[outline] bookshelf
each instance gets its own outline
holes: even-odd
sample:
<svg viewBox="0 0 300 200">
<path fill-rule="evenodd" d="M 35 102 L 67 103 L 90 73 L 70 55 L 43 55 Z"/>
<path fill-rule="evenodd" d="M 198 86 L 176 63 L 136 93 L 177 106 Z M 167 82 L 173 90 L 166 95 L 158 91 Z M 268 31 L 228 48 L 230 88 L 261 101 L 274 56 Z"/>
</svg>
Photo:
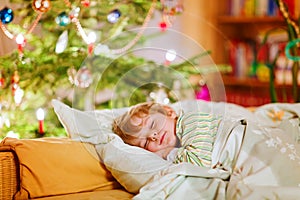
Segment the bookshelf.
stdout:
<svg viewBox="0 0 300 200">
<path fill-rule="evenodd" d="M 262 105 L 271 102 L 270 97 L 269 82 L 261 82 L 256 79 L 247 77 L 239 78 L 232 76 L 223 75 L 223 81 L 225 86 L 227 98 L 227 102 L 234 103 L 244 106 L 249 107 Z M 282 84 L 274 84 L 277 92 L 277 97 L 279 102 L 289 102 L 289 103 L 293 102 L 292 93 L 292 86 L 289 84 L 284 85 Z"/>
<path fill-rule="evenodd" d="M 243 24 L 241 25 L 248 24 L 257 24 L 257 23 L 261 24 L 259 25 L 272 23 L 273 26 L 275 24 L 280 25 L 284 25 L 284 21 L 282 17 L 276 16 L 271 16 L 267 17 L 263 16 L 244 16 L 240 17 L 234 16 L 229 16 L 223 15 L 225 16 L 220 16 L 218 19 L 218 23 L 224 25 L 231 25 L 236 24 L 234 25 Z"/>
<path fill-rule="evenodd" d="M 228 0 L 218 8 L 217 25 L 222 33 L 223 47 L 221 50 L 216 49 L 217 52 L 221 54 L 223 59 L 221 62 L 229 64 L 233 67 L 233 72 L 229 74 L 223 74 L 222 76 L 226 92 L 227 102 L 235 103 L 245 106 L 257 106 L 271 102 L 269 87 L 269 82 L 259 80 L 256 75 L 249 74 L 251 62 L 255 55 L 259 55 L 260 59 L 259 62 L 263 64 L 267 56 L 271 54 L 268 48 L 264 54 L 262 50 L 255 52 L 259 43 L 259 38 L 270 29 L 286 27 L 285 21 L 276 9 L 272 11 L 268 10 L 262 11 L 258 9 L 266 14 L 254 14 L 258 8 L 252 7 L 253 11 L 252 14 L 246 14 L 241 11 L 237 11 L 232 4 L 235 2 L 240 2 L 242 1 Z M 291 85 L 288 83 L 284 85 L 283 84 L 275 83 L 275 87 L 277 92 L 278 101 L 283 102 L 292 102 Z M 296 0 L 285 0 L 290 2 L 293 7 L 294 16 L 298 14 L 300 3 Z M 274 0 L 259 0 L 269 2 Z M 244 2 L 249 2 L 252 0 L 244 0 Z M 241 7 L 240 10 L 248 10 Z M 235 9 L 235 13 L 231 12 Z M 248 67 L 247 70 L 243 68 Z M 273 13 L 270 15 L 267 13 Z"/>
</svg>

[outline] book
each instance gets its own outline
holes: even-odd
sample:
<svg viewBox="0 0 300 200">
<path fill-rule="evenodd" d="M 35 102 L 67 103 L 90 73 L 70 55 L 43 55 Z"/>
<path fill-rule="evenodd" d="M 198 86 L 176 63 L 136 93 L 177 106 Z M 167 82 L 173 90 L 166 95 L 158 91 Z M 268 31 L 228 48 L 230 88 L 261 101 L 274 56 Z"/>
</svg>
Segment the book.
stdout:
<svg viewBox="0 0 300 200">
<path fill-rule="evenodd" d="M 268 10 L 268 2 L 269 4 L 268 0 L 256 0 L 255 7 L 255 15 L 258 16 L 267 16 Z"/>
<path fill-rule="evenodd" d="M 233 39 L 230 41 L 229 50 L 229 62 L 232 67 L 232 75 L 233 75 L 237 77 L 244 77 L 248 76 L 252 65 L 255 59 L 255 42 L 250 40 L 245 40 Z"/>
<path fill-rule="evenodd" d="M 255 0 L 244 0 L 242 3 L 242 8 L 241 15 L 249 17 L 254 16 L 255 12 Z"/>
<path fill-rule="evenodd" d="M 228 6 L 229 14 L 232 16 L 246 16 L 244 17 L 258 16 L 262 17 L 267 16 L 280 16 L 280 13 L 277 5 L 275 1 L 276 0 L 229 0 Z M 296 0 L 283 0 L 283 1 L 287 6 L 292 17 L 296 17 L 296 11 L 295 7 L 300 5 L 300 3 L 297 4 Z"/>
<path fill-rule="evenodd" d="M 240 0 L 231 0 L 230 3 L 230 15 L 235 16 L 239 16 L 241 15 L 242 5 L 242 1 Z"/>
<path fill-rule="evenodd" d="M 270 16 L 277 16 L 278 14 L 278 8 L 276 3 L 275 0 L 268 0 L 268 6 L 267 15 Z"/>
</svg>

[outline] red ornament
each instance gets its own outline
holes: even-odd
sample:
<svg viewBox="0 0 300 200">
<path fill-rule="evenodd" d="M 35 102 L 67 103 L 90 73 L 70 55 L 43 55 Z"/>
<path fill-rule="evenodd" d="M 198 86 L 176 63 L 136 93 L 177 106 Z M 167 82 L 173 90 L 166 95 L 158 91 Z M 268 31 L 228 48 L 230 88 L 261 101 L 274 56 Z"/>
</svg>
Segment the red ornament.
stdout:
<svg viewBox="0 0 300 200">
<path fill-rule="evenodd" d="M 90 6 L 90 0 L 82 0 L 81 3 L 83 6 L 88 7 Z"/>
<path fill-rule="evenodd" d="M 3 88 L 5 87 L 5 81 L 4 76 L 2 70 L 0 73 L 0 87 Z"/>
<path fill-rule="evenodd" d="M 94 48 L 94 44 L 92 43 L 88 45 L 88 55 L 91 55 L 93 52 Z"/>
<path fill-rule="evenodd" d="M 167 23 L 164 21 L 163 21 L 159 23 L 159 25 L 162 31 L 165 31 L 167 28 Z"/>
</svg>

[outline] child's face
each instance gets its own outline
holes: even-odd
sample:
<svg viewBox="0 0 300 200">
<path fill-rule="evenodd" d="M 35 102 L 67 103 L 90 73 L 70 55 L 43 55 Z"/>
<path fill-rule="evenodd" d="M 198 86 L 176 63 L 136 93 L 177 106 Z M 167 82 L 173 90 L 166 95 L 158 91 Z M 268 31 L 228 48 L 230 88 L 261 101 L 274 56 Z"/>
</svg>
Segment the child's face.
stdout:
<svg viewBox="0 0 300 200">
<path fill-rule="evenodd" d="M 150 114 L 144 118 L 134 117 L 130 120 L 132 124 L 142 124 L 142 129 L 138 133 L 133 136 L 138 137 L 129 143 L 133 145 L 141 147 L 152 152 L 162 151 L 167 150 L 165 151 L 170 151 L 170 147 L 175 147 L 177 142 L 177 138 L 175 132 L 175 126 L 176 120 L 173 118 L 164 115 L 160 113 Z"/>
</svg>

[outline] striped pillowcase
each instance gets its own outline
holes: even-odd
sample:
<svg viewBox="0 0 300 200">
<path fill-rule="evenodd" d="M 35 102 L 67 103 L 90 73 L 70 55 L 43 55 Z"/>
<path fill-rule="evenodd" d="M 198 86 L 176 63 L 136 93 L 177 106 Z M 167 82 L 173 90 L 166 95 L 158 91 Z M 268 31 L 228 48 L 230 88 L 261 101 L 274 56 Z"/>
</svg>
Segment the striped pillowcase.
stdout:
<svg viewBox="0 0 300 200">
<path fill-rule="evenodd" d="M 212 115 L 208 113 L 194 112 L 190 112 L 179 117 L 176 126 L 176 133 L 181 143 L 181 147 L 178 150 L 177 155 L 175 159 L 175 163 L 185 162 L 189 162 L 196 165 L 206 167 L 211 167 L 211 156 L 213 148 L 213 145 L 217 131 L 220 120 L 220 118 Z"/>
</svg>

